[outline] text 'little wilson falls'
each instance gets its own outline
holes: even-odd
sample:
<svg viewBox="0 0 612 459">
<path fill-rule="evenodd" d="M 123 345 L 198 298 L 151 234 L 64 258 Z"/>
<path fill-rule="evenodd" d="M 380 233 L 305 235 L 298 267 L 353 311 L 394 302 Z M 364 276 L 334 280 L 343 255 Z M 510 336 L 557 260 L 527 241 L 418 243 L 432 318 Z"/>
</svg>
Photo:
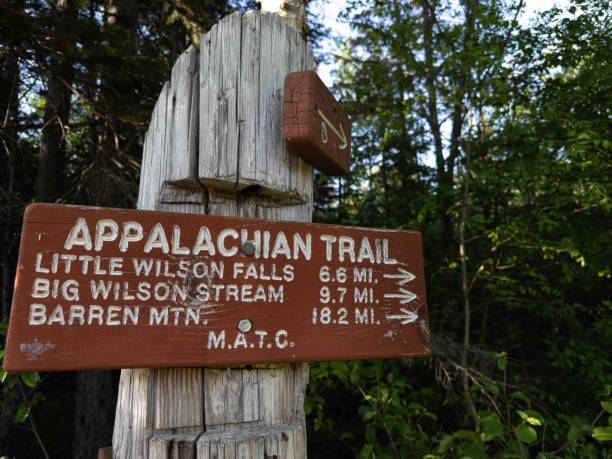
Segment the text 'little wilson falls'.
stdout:
<svg viewBox="0 0 612 459">
<path fill-rule="evenodd" d="M 29 205 L 24 222 L 4 368 L 10 371 L 214 365 L 426 356 L 430 351 L 421 236 L 418 232 L 155 212 L 43 204 Z"/>
</svg>

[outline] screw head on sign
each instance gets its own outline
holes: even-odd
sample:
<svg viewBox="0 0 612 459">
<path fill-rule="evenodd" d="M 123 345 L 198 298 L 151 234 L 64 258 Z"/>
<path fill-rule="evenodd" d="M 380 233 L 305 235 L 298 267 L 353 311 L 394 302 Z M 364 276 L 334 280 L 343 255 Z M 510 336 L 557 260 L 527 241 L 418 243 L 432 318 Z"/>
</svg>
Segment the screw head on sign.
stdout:
<svg viewBox="0 0 612 459">
<path fill-rule="evenodd" d="M 244 333 L 248 333 L 252 328 L 253 323 L 248 319 L 246 318 L 242 318 L 238 323 L 237 327 L 240 332 Z"/>
<path fill-rule="evenodd" d="M 241 253 L 245 256 L 253 256 L 255 253 L 255 246 L 253 242 L 251 241 L 246 241 L 241 247 Z"/>
</svg>

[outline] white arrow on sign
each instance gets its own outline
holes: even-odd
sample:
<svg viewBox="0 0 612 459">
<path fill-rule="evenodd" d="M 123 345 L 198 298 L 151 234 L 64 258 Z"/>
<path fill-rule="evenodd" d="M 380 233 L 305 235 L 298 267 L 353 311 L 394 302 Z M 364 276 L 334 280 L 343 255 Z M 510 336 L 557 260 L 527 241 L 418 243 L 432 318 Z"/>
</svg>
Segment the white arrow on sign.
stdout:
<svg viewBox="0 0 612 459">
<path fill-rule="evenodd" d="M 384 316 L 389 320 L 401 320 L 401 325 L 406 324 L 414 322 L 417 320 L 418 316 L 417 314 L 408 310 L 404 308 L 400 308 L 401 314 L 392 314 Z"/>
<path fill-rule="evenodd" d="M 400 281 L 396 283 L 399 285 L 402 285 L 415 279 L 417 277 L 416 276 L 408 271 L 401 268 L 398 268 L 398 274 L 384 274 L 383 278 L 384 277 L 387 278 L 391 278 L 400 279 Z"/>
<path fill-rule="evenodd" d="M 417 298 L 417 295 L 405 289 L 401 288 L 399 288 L 400 293 L 384 294 L 385 299 L 386 298 L 400 298 L 400 303 L 403 304 L 407 303 Z"/>
<path fill-rule="evenodd" d="M 340 133 L 336 128 L 330 121 L 321 111 L 317 109 L 318 114 L 320 115 L 323 120 L 329 127 L 338 137 L 342 142 L 342 145 L 339 146 L 339 149 L 343 149 L 347 147 L 347 139 L 341 124 L 339 124 L 340 128 Z"/>
</svg>

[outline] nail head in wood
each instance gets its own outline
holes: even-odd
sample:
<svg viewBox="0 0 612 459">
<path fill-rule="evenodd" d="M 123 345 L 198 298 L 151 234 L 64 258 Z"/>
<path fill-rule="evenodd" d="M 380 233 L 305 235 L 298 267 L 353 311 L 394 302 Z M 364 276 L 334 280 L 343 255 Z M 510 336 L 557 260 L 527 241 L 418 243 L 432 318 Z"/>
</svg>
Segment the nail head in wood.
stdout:
<svg viewBox="0 0 612 459">
<path fill-rule="evenodd" d="M 251 331 L 253 323 L 248 319 L 247 318 L 243 318 L 238 322 L 238 326 L 237 327 L 239 331 L 243 333 L 247 333 Z"/>
<path fill-rule="evenodd" d="M 253 242 L 249 241 L 248 241 L 241 245 L 241 253 L 245 256 L 254 256 L 255 252 L 255 246 Z"/>
</svg>

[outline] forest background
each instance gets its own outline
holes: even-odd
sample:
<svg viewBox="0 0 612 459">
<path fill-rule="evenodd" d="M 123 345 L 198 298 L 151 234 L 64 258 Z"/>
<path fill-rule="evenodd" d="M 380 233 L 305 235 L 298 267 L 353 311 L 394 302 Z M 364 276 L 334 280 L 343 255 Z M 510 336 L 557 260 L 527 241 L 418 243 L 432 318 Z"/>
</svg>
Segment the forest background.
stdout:
<svg viewBox="0 0 612 459">
<path fill-rule="evenodd" d="M 612 53 L 612 13 L 606 0 L 572 0 L 565 9 L 551 8 L 529 24 L 517 20 L 524 2 L 496 0 L 350 0 L 343 14 L 352 31 L 332 58 L 337 67 L 335 93 L 353 120 L 353 162 L 350 176 L 335 179 L 316 173 L 315 221 L 417 230 L 423 233 L 433 352 L 429 359 L 312 363 L 307 401 L 309 457 L 612 457 L 612 300 L 610 296 L 612 149 L 611 129 Z M 142 146 L 152 108 L 176 58 L 217 20 L 233 10 L 257 8 L 253 2 L 190 0 L 1 0 L 0 5 L 0 295 L 2 334 L 6 334 L 24 207 L 33 201 L 135 208 Z M 96 457 L 98 448 L 110 445 L 119 372 L 84 372 L 11 375 L 1 372 L 0 455 L 20 457 Z M 327 55 L 318 45 L 328 30 L 310 22 L 308 38 L 321 60 Z"/>
</svg>

